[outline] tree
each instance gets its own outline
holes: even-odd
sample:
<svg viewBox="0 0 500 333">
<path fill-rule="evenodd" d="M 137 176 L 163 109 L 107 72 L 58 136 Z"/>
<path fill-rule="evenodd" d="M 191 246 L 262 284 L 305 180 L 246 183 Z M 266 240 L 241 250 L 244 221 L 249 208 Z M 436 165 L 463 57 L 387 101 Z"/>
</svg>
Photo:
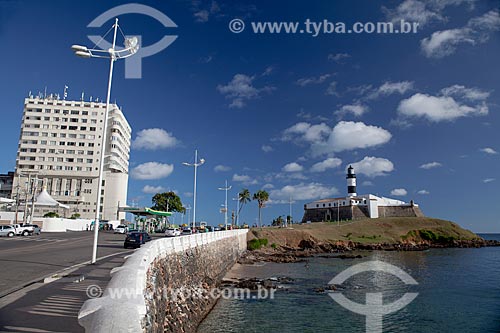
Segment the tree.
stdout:
<svg viewBox="0 0 500 333">
<path fill-rule="evenodd" d="M 261 209 L 265 207 L 265 203 L 269 200 L 269 193 L 264 190 L 260 190 L 253 194 L 253 200 L 257 200 L 258 204 L 259 212 L 259 226 L 260 228 L 262 224 L 261 213 Z"/>
<path fill-rule="evenodd" d="M 49 212 L 47 213 L 42 217 L 47 218 L 57 218 L 60 216 L 55 212 Z"/>
<path fill-rule="evenodd" d="M 161 211 L 176 212 L 183 213 L 187 210 L 183 206 L 180 197 L 176 194 L 171 191 L 170 192 L 158 193 L 153 196 L 152 201 L 154 205 L 150 209 Z"/>
<path fill-rule="evenodd" d="M 239 197 L 239 201 L 240 205 L 238 213 L 238 216 L 240 216 L 240 213 L 242 209 L 245 204 L 251 201 L 251 195 L 249 190 L 245 188 L 241 190 L 238 195 Z"/>
<path fill-rule="evenodd" d="M 282 225 L 284 221 L 282 217 L 283 216 L 280 216 L 278 217 L 272 221 L 272 225 L 275 226 L 282 226 Z"/>
</svg>

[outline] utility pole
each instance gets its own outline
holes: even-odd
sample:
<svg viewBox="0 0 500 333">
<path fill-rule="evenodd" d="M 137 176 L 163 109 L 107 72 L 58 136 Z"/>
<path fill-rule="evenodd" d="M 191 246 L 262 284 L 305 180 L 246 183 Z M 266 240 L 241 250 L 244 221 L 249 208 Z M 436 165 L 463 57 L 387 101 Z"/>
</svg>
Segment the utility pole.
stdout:
<svg viewBox="0 0 500 333">
<path fill-rule="evenodd" d="M 34 211 L 35 205 L 35 198 L 37 190 L 38 182 L 38 175 L 35 175 L 34 181 L 33 179 L 32 182 L 32 200 L 31 205 L 30 218 L 29 223 L 32 224 L 33 220 Z"/>
<path fill-rule="evenodd" d="M 15 220 L 15 224 L 19 223 L 18 222 L 18 217 L 19 201 L 19 190 L 20 186 L 18 181 L 16 188 L 16 205 Z"/>
<path fill-rule="evenodd" d="M 217 188 L 220 190 L 224 190 L 225 192 L 225 201 L 224 210 L 225 215 L 224 218 L 226 231 L 227 229 L 228 216 L 227 213 L 228 210 L 227 205 L 227 191 L 231 189 L 233 187 L 227 185 L 227 179 L 225 182 L 225 187 L 221 188 Z"/>
<path fill-rule="evenodd" d="M 31 174 L 28 174 L 28 180 L 29 181 L 25 182 L 25 197 L 24 210 L 23 219 L 23 223 L 24 225 L 27 221 L 28 207 L 28 202 L 29 188 L 31 181 Z"/>
</svg>

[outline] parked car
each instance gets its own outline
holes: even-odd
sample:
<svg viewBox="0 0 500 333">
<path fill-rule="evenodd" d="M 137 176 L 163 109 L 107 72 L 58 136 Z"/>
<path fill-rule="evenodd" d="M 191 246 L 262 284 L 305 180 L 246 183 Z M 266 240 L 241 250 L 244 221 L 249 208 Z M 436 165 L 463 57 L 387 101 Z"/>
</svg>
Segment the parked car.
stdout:
<svg viewBox="0 0 500 333">
<path fill-rule="evenodd" d="M 146 243 L 146 242 L 151 240 L 151 238 L 148 233 L 144 232 L 130 232 L 132 233 L 128 233 L 126 238 L 124 242 L 124 248 L 130 248 L 128 247 L 135 248 L 139 248 L 141 245 Z"/>
<path fill-rule="evenodd" d="M 33 234 L 40 235 L 41 233 L 41 229 L 38 225 L 34 224 L 25 224 L 24 227 L 34 228 L 33 229 Z"/>
<path fill-rule="evenodd" d="M 212 228 L 214 229 L 212 230 L 217 231 L 221 231 L 221 228 L 217 226 L 216 226 Z"/>
<path fill-rule="evenodd" d="M 189 228 L 183 228 L 182 233 L 182 235 L 189 235 L 193 234 L 193 231 Z"/>
<path fill-rule="evenodd" d="M 1 225 L 0 228 L 0 236 L 13 237 L 15 234 L 15 230 L 12 226 L 8 225 Z"/>
<path fill-rule="evenodd" d="M 175 228 L 167 228 L 165 232 L 165 236 L 168 237 L 174 237 L 179 236 L 181 235 L 181 231 L 179 229 Z"/>
<path fill-rule="evenodd" d="M 32 226 L 26 225 L 22 226 L 19 224 L 13 224 L 11 225 L 15 230 L 15 234 L 25 236 L 32 235 L 34 231 L 34 229 Z"/>
<path fill-rule="evenodd" d="M 144 231 L 140 231 L 140 232 L 143 236 L 144 242 L 148 242 L 152 240 L 152 238 L 148 233 Z"/>
<path fill-rule="evenodd" d="M 128 230 L 128 227 L 125 225 L 119 225 L 114 229 L 114 233 L 126 234 Z"/>
</svg>

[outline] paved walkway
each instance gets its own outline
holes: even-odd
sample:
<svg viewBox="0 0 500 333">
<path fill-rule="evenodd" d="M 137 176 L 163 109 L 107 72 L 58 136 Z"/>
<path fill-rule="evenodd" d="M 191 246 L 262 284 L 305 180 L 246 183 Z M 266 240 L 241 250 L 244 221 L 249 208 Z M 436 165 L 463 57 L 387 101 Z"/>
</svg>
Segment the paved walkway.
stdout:
<svg viewBox="0 0 500 333">
<path fill-rule="evenodd" d="M 49 283 L 36 283 L 32 285 L 0 299 L 0 332 L 31 332 L 35 333 L 58 332 L 84 332 L 83 328 L 78 324 L 77 318 L 78 312 L 83 304 L 88 298 L 86 289 L 93 285 L 93 291 L 100 289 L 104 290 L 110 279 L 110 269 L 123 265 L 124 257 L 133 251 L 113 255 L 98 261 L 95 265 L 83 266 L 60 279 Z"/>
</svg>

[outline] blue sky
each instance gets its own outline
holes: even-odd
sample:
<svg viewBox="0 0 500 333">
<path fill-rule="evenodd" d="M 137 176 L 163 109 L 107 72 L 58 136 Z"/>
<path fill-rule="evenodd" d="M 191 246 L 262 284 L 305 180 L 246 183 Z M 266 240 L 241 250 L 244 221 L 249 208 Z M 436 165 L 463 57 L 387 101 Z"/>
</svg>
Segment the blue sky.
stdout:
<svg viewBox="0 0 500 333">
<path fill-rule="evenodd" d="M 301 219 L 303 204 L 319 198 L 344 195 L 346 191 L 345 168 L 353 162 L 358 174 L 358 194 L 370 193 L 418 202 L 426 215 L 452 220 L 476 232 L 500 232 L 498 213 L 494 210 L 499 200 L 500 138 L 498 131 L 500 94 L 498 90 L 500 42 L 499 1 L 448 0 L 362 1 L 162 1 L 140 2 L 162 12 L 177 24 L 178 28 L 166 28 L 153 18 L 137 14 L 120 15 L 120 25 L 127 35 L 141 35 L 143 46 L 153 44 L 167 34 L 179 36 L 167 49 L 142 60 L 142 79 L 125 79 L 123 61 L 115 65 L 112 97 L 122 108 L 132 127 L 134 143 L 130 159 L 129 204 L 149 205 L 154 188 L 175 190 L 186 204 L 192 204 L 193 169 L 183 166 L 181 162 L 192 162 L 195 148 L 207 162 L 199 168 L 197 218 L 215 224 L 224 221 L 219 209 L 224 200 L 224 192 L 216 190 L 227 180 L 234 190 L 229 191 L 230 199 L 245 186 L 253 192 L 264 187 L 271 195 L 272 202 L 263 210 L 264 222 L 288 213 L 288 197 L 294 196 L 293 216 Z M 47 91 L 62 94 L 65 85 L 69 86 L 68 99 L 79 99 L 83 90 L 88 97 L 105 99 L 108 63 L 97 59 L 86 60 L 75 57 L 69 47 L 76 43 L 92 46 L 86 35 L 105 33 L 113 22 L 108 22 L 101 28 L 86 28 L 92 20 L 107 10 L 128 2 L 110 1 L 0 1 L 0 27 L 2 90 L 2 125 L 0 173 L 14 169 L 24 97 L 30 92 Z M 407 20 L 420 23 L 416 34 L 321 34 L 316 37 L 306 34 L 256 34 L 251 31 L 251 22 L 303 22 L 307 19 L 345 23 Z M 251 203 L 242 210 L 241 220 L 253 224 L 257 215 L 257 203 Z M 230 31 L 227 24 L 234 18 L 244 19 L 247 29 L 237 34 Z"/>
</svg>

